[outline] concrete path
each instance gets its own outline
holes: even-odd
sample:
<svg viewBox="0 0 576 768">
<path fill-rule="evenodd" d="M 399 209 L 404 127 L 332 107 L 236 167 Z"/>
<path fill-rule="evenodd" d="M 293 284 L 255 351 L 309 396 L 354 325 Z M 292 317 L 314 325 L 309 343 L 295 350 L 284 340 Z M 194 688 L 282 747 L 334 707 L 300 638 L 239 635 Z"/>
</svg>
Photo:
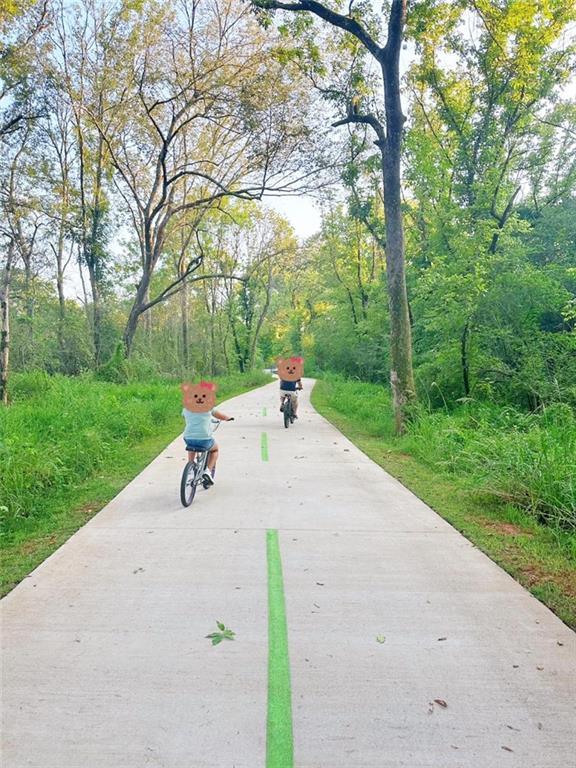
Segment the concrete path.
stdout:
<svg viewBox="0 0 576 768">
<path fill-rule="evenodd" d="M 575 636 L 566 626 L 417 498 L 368 459 L 310 408 L 306 391 L 298 423 L 287 431 L 281 424 L 275 384 L 229 401 L 223 409 L 238 418 L 218 431 L 223 453 L 214 490 L 200 492 L 190 509 L 181 508 L 177 491 L 184 458 L 179 438 L 107 506 L 3 601 L 3 768 L 292 768 L 266 757 L 268 665 L 268 575 L 265 531 L 278 529 L 286 607 L 292 695 L 294 764 L 297 768 L 567 768 L 574 765 Z M 205 636 L 215 630 L 218 619 L 236 632 L 236 640 L 213 647 Z M 268 461 L 263 451 L 262 433 L 267 434 Z"/>
</svg>

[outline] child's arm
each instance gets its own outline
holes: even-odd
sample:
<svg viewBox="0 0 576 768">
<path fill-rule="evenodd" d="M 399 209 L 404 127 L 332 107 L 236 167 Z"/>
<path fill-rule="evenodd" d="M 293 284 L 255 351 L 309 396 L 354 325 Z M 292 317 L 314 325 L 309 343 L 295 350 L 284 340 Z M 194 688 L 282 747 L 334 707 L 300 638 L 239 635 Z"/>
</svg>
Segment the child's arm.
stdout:
<svg viewBox="0 0 576 768">
<path fill-rule="evenodd" d="M 299 379 L 297 383 L 297 389 L 302 390 L 303 388 L 301 379 Z"/>
<path fill-rule="evenodd" d="M 214 410 L 211 414 L 216 418 L 221 421 L 228 421 L 233 420 L 233 417 L 230 417 L 226 415 L 221 412 Z"/>
</svg>

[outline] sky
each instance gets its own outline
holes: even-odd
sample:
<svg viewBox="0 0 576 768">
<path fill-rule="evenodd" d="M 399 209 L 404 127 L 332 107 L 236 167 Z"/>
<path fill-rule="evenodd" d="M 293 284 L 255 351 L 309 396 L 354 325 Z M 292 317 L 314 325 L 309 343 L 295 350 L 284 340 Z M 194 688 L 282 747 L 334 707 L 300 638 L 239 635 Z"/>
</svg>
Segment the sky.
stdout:
<svg viewBox="0 0 576 768">
<path fill-rule="evenodd" d="M 315 200 L 308 196 L 303 195 L 298 197 L 292 197 L 288 196 L 282 197 L 265 198 L 265 203 L 267 207 L 271 208 L 286 218 L 292 226 L 296 234 L 299 239 L 306 239 L 320 230 L 321 218 L 320 210 Z"/>
</svg>

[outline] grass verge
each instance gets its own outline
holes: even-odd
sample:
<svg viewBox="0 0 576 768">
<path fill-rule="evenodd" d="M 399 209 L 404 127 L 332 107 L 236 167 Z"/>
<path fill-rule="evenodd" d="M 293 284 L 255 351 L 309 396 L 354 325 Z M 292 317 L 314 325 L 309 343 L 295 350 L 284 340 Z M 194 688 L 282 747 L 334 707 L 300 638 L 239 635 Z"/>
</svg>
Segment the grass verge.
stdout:
<svg viewBox="0 0 576 768">
<path fill-rule="evenodd" d="M 182 423 L 179 387 L 176 383 L 158 382 L 140 389 L 138 384 L 120 385 L 84 380 L 44 377 L 41 394 L 31 383 L 32 378 L 24 375 L 20 381 L 22 398 L 0 414 L 3 438 L 1 446 L 6 471 L 0 481 L 0 505 L 3 509 L 2 564 L 0 571 L 0 595 L 4 596 L 103 507 L 182 431 Z M 257 374 L 219 378 L 219 402 L 268 382 L 269 377 Z M 74 403 L 80 397 L 87 406 L 83 418 L 76 416 L 78 427 L 75 435 L 71 424 L 64 424 L 61 431 L 55 421 L 56 415 L 62 416 L 63 403 Z M 29 421 L 36 421 L 41 408 L 45 427 L 40 456 L 28 435 Z M 32 482 L 42 455 L 59 457 L 51 472 L 45 471 L 37 485 Z M 93 447 L 92 461 L 72 468 L 66 451 L 83 451 L 90 455 Z M 144 431 L 133 422 L 147 418 L 149 423 Z M 46 387 L 51 390 L 51 412 L 46 403 Z M 117 406 L 125 419 L 120 429 L 116 410 Z M 98 419 L 92 417 L 91 402 L 98 413 Z M 106 408 L 109 415 L 101 418 L 99 413 Z M 107 450 L 100 450 L 103 443 Z"/>
<path fill-rule="evenodd" d="M 410 438 L 397 438 L 392 435 L 391 415 L 381 386 L 354 384 L 354 393 L 346 391 L 348 384 L 338 380 L 325 379 L 317 381 L 312 393 L 312 402 L 315 408 L 372 459 L 399 480 L 545 604 L 570 627 L 576 630 L 576 535 L 555 527 L 540 524 L 533 516 L 493 494 L 480 489 L 465 471 L 460 477 L 456 471 L 444 472 L 411 453 Z M 351 402 L 351 393 L 358 396 Z"/>
</svg>

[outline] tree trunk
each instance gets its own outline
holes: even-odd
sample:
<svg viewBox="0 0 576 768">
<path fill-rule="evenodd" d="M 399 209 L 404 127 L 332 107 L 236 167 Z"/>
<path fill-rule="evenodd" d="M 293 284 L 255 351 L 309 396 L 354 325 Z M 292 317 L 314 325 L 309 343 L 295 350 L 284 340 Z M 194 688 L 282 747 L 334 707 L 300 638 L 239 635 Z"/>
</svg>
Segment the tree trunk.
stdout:
<svg viewBox="0 0 576 768">
<path fill-rule="evenodd" d="M 34 356 L 34 298 L 32 292 L 33 283 L 32 262 L 32 245 L 29 249 L 25 246 L 23 238 L 20 235 L 19 240 L 20 245 L 21 259 L 24 263 L 24 267 L 25 279 L 24 284 L 25 306 L 25 312 L 27 320 L 26 326 L 27 344 L 23 357 L 26 368 L 33 368 L 35 363 Z"/>
<path fill-rule="evenodd" d="M 81 178 L 81 190 L 83 225 L 83 248 L 82 259 L 88 268 L 93 302 L 92 325 L 94 352 L 94 366 L 98 367 L 102 361 L 102 332 L 101 281 L 103 255 L 101 251 L 101 229 L 104 212 L 102 198 L 102 181 L 104 156 L 104 146 L 101 136 L 98 143 L 94 189 L 89 221 L 87 221 L 87 213 L 83 151 L 83 139 L 80 144 Z"/>
<path fill-rule="evenodd" d="M 78 259 L 78 268 L 80 280 L 82 287 L 84 307 L 84 311 L 86 322 L 87 336 L 93 339 L 93 329 L 92 322 L 93 318 L 91 315 L 89 307 L 89 298 L 84 275 L 81 253 L 81 246 L 79 246 Z"/>
<path fill-rule="evenodd" d="M 144 291 L 139 299 L 140 292 L 140 287 L 137 292 L 137 297 L 132 305 L 128 319 L 125 328 L 123 336 L 123 342 L 126 358 L 130 357 L 132 349 L 134 338 L 137 328 L 139 318 L 141 313 L 140 308 L 143 304 L 145 293 Z"/>
<path fill-rule="evenodd" d="M 336 265 L 336 261 L 334 258 L 333 265 L 334 273 L 338 281 L 343 287 L 346 293 L 350 306 L 352 318 L 355 327 L 358 323 L 358 319 L 355 306 L 354 299 L 350 290 L 344 281 L 339 274 Z"/>
<path fill-rule="evenodd" d="M 60 359 L 60 367 L 62 372 L 66 373 L 66 362 L 65 364 L 66 349 L 64 333 L 66 308 L 64 290 L 64 263 L 63 259 L 64 243 L 64 219 L 62 219 L 59 231 L 58 244 L 55 250 L 56 262 L 56 281 L 59 307 L 58 314 L 58 324 L 57 335 Z"/>
<path fill-rule="evenodd" d="M 461 338 L 461 361 L 464 393 L 465 397 L 469 397 L 470 393 L 469 372 L 469 348 L 470 326 L 470 321 L 466 321 Z"/>
<path fill-rule="evenodd" d="M 189 367 L 189 337 L 188 314 L 188 287 L 185 283 L 180 293 L 181 325 L 182 355 L 182 364 L 185 373 L 188 373 Z"/>
<path fill-rule="evenodd" d="M 256 349 L 258 341 L 264 321 L 268 313 L 271 298 L 272 278 L 272 273 L 271 262 L 269 261 L 268 275 L 266 289 L 266 296 L 264 305 L 260 314 L 252 340 L 250 349 L 249 362 L 249 366 L 250 370 L 254 370 Z"/>
<path fill-rule="evenodd" d="M 91 259 L 87 264 L 88 268 L 92 297 L 92 331 L 94 350 L 94 366 L 97 367 L 101 364 L 101 327 L 102 323 L 101 304 L 99 281 L 96 274 L 96 268 Z"/>
<path fill-rule="evenodd" d="M 416 398 L 412 364 L 412 346 L 405 273 L 405 256 L 403 224 L 401 202 L 401 154 L 404 117 L 401 106 L 399 70 L 399 55 L 385 55 L 382 64 L 385 94 L 386 120 L 386 137 L 384 145 L 379 141 L 382 158 L 386 236 L 386 259 L 390 320 L 391 382 L 396 432 L 400 435 L 405 428 L 407 406 Z"/>
<path fill-rule="evenodd" d="M 144 244 L 141 251 L 142 271 L 141 279 L 137 287 L 137 291 L 130 312 L 123 336 L 123 340 L 126 357 L 130 356 L 132 350 L 134 338 L 140 317 L 148 300 L 150 283 L 155 262 L 155 249 L 160 249 L 161 243 L 157 240 L 153 245 L 153 235 L 150 222 L 146 221 L 144 227 Z"/>
<path fill-rule="evenodd" d="M 10 339 L 9 313 L 10 307 L 10 288 L 12 263 L 14 255 L 14 244 L 11 240 L 8 250 L 6 263 L 2 277 L 2 282 L 0 286 L 0 402 L 6 406 L 8 402 L 8 385 L 9 363 Z"/>
<path fill-rule="evenodd" d="M 228 354 L 227 345 L 229 329 L 227 325 L 222 336 L 222 351 L 225 364 L 226 371 L 230 373 L 231 369 L 230 362 Z"/>
<path fill-rule="evenodd" d="M 228 313 L 229 321 L 229 327 L 232 332 L 232 335 L 235 353 L 240 373 L 244 373 L 243 356 L 241 346 L 239 341 L 235 323 L 233 319 L 231 308 L 229 307 Z"/>
<path fill-rule="evenodd" d="M 123 336 L 123 340 L 126 357 L 130 356 L 132 349 L 135 335 L 140 317 L 144 313 L 149 314 L 151 308 L 145 309 L 149 301 L 149 290 L 154 268 L 158 260 L 164 240 L 163 232 L 159 230 L 154 233 L 152 223 L 148 217 L 144 223 L 144 236 L 141 251 L 142 274 L 130 312 Z M 151 326 L 146 329 L 151 338 Z"/>
<path fill-rule="evenodd" d="M 363 321 L 367 319 L 368 295 L 364 286 L 362 275 L 362 257 L 361 238 L 359 230 L 359 222 L 357 222 L 356 227 L 356 273 L 358 288 L 360 299 L 361 312 Z"/>
<path fill-rule="evenodd" d="M 153 333 L 153 316 L 152 307 L 144 313 L 143 322 L 143 329 L 145 336 L 144 336 L 146 344 L 150 349 L 152 345 Z M 144 298 L 144 303 L 148 304 L 150 295 L 148 290 Z"/>
<path fill-rule="evenodd" d="M 210 331 L 210 344 L 211 350 L 210 365 L 211 375 L 213 378 L 216 374 L 216 340 L 215 317 L 215 301 L 214 288 L 210 285 L 210 295 L 211 305 L 209 313 Z"/>
</svg>

